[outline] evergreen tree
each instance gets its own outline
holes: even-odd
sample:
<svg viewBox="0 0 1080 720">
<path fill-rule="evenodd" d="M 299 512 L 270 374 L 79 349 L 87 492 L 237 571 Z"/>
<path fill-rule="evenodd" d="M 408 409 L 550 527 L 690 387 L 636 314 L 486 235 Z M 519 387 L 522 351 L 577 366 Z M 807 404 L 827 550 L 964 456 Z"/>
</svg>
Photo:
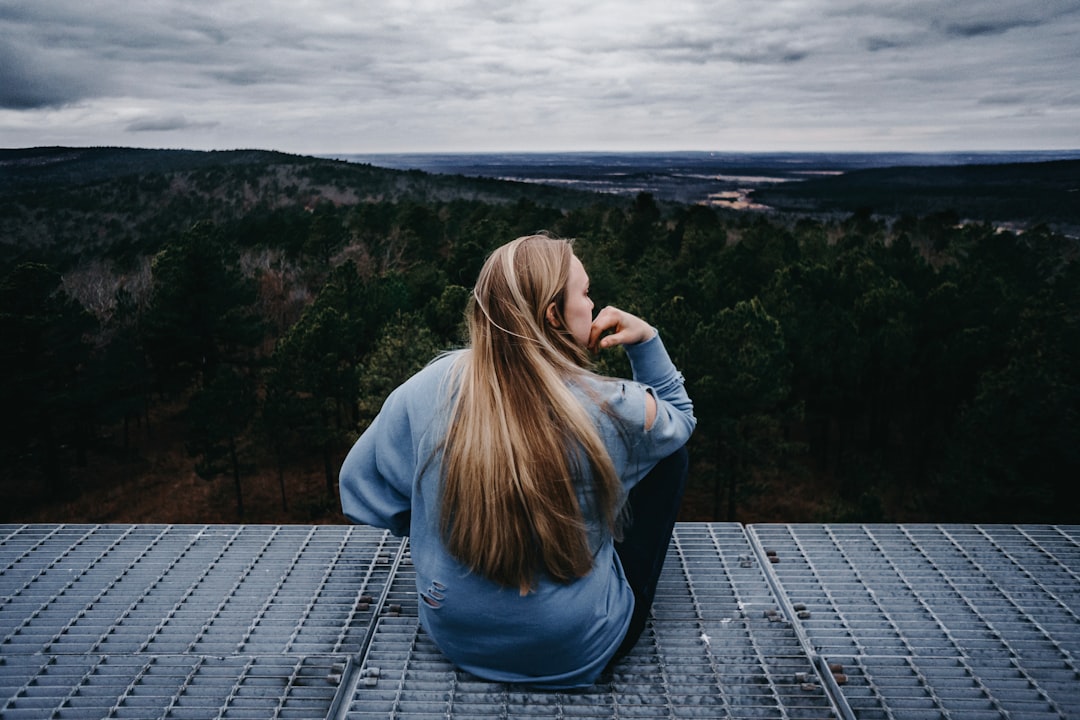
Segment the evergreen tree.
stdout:
<svg viewBox="0 0 1080 720">
<path fill-rule="evenodd" d="M 186 414 L 189 426 L 187 448 L 189 454 L 196 458 L 195 471 L 201 477 L 208 480 L 218 475 L 227 474 L 233 478 L 236 497 L 237 516 L 242 518 L 245 512 L 242 477 L 255 469 L 250 457 L 251 450 L 247 430 L 254 418 L 256 406 L 256 388 L 253 380 L 249 375 L 229 366 L 220 366 L 207 382 L 195 392 L 188 405 Z"/>
<path fill-rule="evenodd" d="M 60 275 L 47 266 L 35 263 L 25 263 L 17 266 L 0 280 L 0 392 L 0 405 L 3 409 L 3 463 L 10 467 L 29 461 L 45 481 L 44 490 L 53 497 L 67 494 L 66 463 L 70 461 L 63 449 L 72 446 L 84 454 L 97 404 L 94 389 L 86 384 L 87 365 L 91 357 L 91 347 L 85 338 L 96 326 L 94 318 L 60 288 Z"/>
<path fill-rule="evenodd" d="M 714 517 L 725 516 L 728 521 L 736 520 L 738 497 L 756 473 L 780 463 L 791 452 L 783 432 L 782 416 L 778 411 L 789 396 L 791 369 L 780 324 L 767 313 L 759 300 L 755 298 L 720 311 L 709 323 L 698 325 L 691 344 L 699 351 L 687 364 L 695 406 L 703 430 L 711 433 L 718 473 L 714 482 Z M 726 484 L 726 510 L 721 510 L 721 485 Z"/>
<path fill-rule="evenodd" d="M 347 439 L 348 429 L 355 421 L 354 413 L 357 394 L 355 367 L 360 358 L 371 348 L 387 316 L 397 305 L 408 301 L 408 294 L 399 279 L 391 278 L 368 284 L 362 283 L 353 264 L 347 263 L 335 269 L 315 300 L 279 342 L 273 354 L 267 383 L 270 393 L 264 406 L 263 426 L 272 438 L 280 439 L 299 432 L 310 446 L 319 448 L 325 474 L 328 497 L 336 492 L 337 454 Z"/>
<path fill-rule="evenodd" d="M 356 368 L 361 430 L 366 428 L 381 408 L 386 398 L 395 388 L 421 369 L 434 358 L 441 348 L 437 337 L 417 314 L 398 312 L 385 326 L 373 349 Z"/>
<path fill-rule="evenodd" d="M 107 344 L 99 353 L 99 359 L 94 365 L 97 371 L 97 382 L 102 390 L 102 420 L 106 422 L 122 421 L 122 446 L 124 451 L 131 450 L 131 422 L 149 424 L 148 415 L 149 396 L 153 378 L 141 340 L 138 312 L 131 294 L 121 290 L 117 295 L 116 309 L 105 325 L 110 338 Z"/>
<path fill-rule="evenodd" d="M 160 386 L 167 390 L 183 390 L 195 379 L 203 382 L 212 377 L 223 361 L 237 362 L 247 360 L 262 337 L 262 327 L 252 308 L 255 298 L 254 286 L 238 272 L 238 252 L 211 223 L 200 223 L 155 256 L 152 266 L 153 288 L 144 324 L 144 341 Z"/>
</svg>

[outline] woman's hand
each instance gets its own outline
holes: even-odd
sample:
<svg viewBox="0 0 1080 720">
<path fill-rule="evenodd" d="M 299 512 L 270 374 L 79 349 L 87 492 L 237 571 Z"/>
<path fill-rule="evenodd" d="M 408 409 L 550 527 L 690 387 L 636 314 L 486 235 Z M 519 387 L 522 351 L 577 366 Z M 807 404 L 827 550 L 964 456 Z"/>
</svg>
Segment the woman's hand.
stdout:
<svg viewBox="0 0 1080 720">
<path fill-rule="evenodd" d="M 608 305 L 600 311 L 592 322 L 588 346 L 594 352 L 619 345 L 631 345 L 651 339 L 655 334 L 655 329 L 645 321 L 631 314 Z M 610 330 L 611 334 L 605 335 Z"/>
<path fill-rule="evenodd" d="M 619 345 L 632 345 L 651 339 L 657 333 L 653 327 L 640 318 L 608 305 L 600 311 L 592 323 L 588 347 L 594 352 Z M 651 390 L 645 394 L 644 430 L 651 430 L 657 415 L 657 404 Z M 607 335 L 603 335 L 610 330 L 614 331 Z"/>
</svg>

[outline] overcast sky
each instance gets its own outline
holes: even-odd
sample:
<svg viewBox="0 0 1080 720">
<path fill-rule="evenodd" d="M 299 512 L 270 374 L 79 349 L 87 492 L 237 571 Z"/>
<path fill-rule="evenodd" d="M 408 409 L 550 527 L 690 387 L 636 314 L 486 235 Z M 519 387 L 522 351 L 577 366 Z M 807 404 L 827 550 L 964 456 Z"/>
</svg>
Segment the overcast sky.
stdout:
<svg viewBox="0 0 1080 720">
<path fill-rule="evenodd" d="M 0 147 L 110 145 L 207 149 L 260 148 L 307 154 L 358 152 L 653 150 L 779 151 L 786 150 L 919 150 L 1080 149 L 1080 0 L 474 0 L 468 1 L 292 0 L 0 0 Z"/>
</svg>

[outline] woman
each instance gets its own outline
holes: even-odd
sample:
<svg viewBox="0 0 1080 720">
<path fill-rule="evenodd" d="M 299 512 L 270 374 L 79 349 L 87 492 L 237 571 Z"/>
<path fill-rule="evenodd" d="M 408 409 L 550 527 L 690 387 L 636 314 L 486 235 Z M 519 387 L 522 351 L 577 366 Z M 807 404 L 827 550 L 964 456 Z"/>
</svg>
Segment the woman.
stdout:
<svg viewBox="0 0 1080 720">
<path fill-rule="evenodd" d="M 695 425 L 691 401 L 654 328 L 631 314 L 607 306 L 593 319 L 588 275 L 567 241 L 539 235 L 520 238 L 495 250 L 482 269 L 468 310 L 469 348 L 441 356 L 394 391 L 347 456 L 340 477 L 343 510 L 350 519 L 410 536 L 422 626 L 453 663 L 483 678 L 554 688 L 590 686 L 607 665 L 631 648 L 644 627 L 685 484 L 685 444 Z M 601 377 L 589 370 L 589 351 L 625 346 L 636 382 Z M 624 506 L 631 488 L 626 536 L 617 544 Z"/>
</svg>

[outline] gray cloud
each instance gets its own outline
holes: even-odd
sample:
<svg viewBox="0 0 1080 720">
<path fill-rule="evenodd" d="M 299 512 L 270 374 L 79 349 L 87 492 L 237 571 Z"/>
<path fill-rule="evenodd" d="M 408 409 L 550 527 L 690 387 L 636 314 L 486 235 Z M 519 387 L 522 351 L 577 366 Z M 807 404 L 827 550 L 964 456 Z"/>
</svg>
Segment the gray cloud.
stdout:
<svg viewBox="0 0 1080 720">
<path fill-rule="evenodd" d="M 943 32 L 947 35 L 965 38 L 976 37 L 988 35 L 998 35 L 1006 33 L 1014 29 L 1028 27 L 1035 27 L 1039 25 L 1038 21 L 1025 20 L 1015 19 L 1003 19 L 995 21 L 975 20 L 969 22 L 953 23 L 947 24 L 942 27 Z"/>
<path fill-rule="evenodd" d="M 242 86 L 257 85 L 270 81 L 274 76 L 268 73 L 265 69 L 248 67 L 225 70 L 216 70 L 208 73 L 211 78 L 222 81 L 227 84 Z"/>
<path fill-rule="evenodd" d="M 215 122 L 192 122 L 182 115 L 173 115 L 160 117 L 146 117 L 135 120 L 127 124 L 125 129 L 130 132 L 168 132 L 180 130 L 212 128 L 219 124 Z"/>
<path fill-rule="evenodd" d="M 900 49 L 910 47 L 917 43 L 912 40 L 907 40 L 895 38 L 881 37 L 869 37 L 864 40 L 864 44 L 867 50 L 871 52 L 879 52 L 879 51 Z"/>
<path fill-rule="evenodd" d="M 1012 106 L 1019 105 L 1031 102 L 1031 98 L 1027 93 L 1021 92 L 1000 92 L 986 95 L 978 99 L 978 103 L 982 105 L 995 106 Z"/>
<path fill-rule="evenodd" d="M 976 4 L 934 0 L 886 4 L 873 0 L 786 0 L 747 7 L 732 0 L 641 0 L 630 10 L 618 0 L 537 0 L 424 3 L 271 0 L 206 4 L 164 0 L 54 0 L 0 7 L 0 38 L 18 38 L 0 42 L 0 132 L 6 144 L 132 144 L 149 131 L 161 145 L 192 147 L 260 146 L 299 152 L 507 149 L 829 149 L 952 149 L 1026 146 L 1032 137 L 1061 146 L 1080 146 L 1080 121 L 1071 78 L 1080 76 L 1080 14 L 1076 0 L 1002 0 Z"/>
<path fill-rule="evenodd" d="M 0 107 L 16 110 L 28 110 L 60 107 L 80 100 L 97 92 L 99 83 L 92 76 L 79 74 L 77 67 L 70 67 L 59 58 L 51 56 L 45 52 L 0 38 Z"/>
</svg>

